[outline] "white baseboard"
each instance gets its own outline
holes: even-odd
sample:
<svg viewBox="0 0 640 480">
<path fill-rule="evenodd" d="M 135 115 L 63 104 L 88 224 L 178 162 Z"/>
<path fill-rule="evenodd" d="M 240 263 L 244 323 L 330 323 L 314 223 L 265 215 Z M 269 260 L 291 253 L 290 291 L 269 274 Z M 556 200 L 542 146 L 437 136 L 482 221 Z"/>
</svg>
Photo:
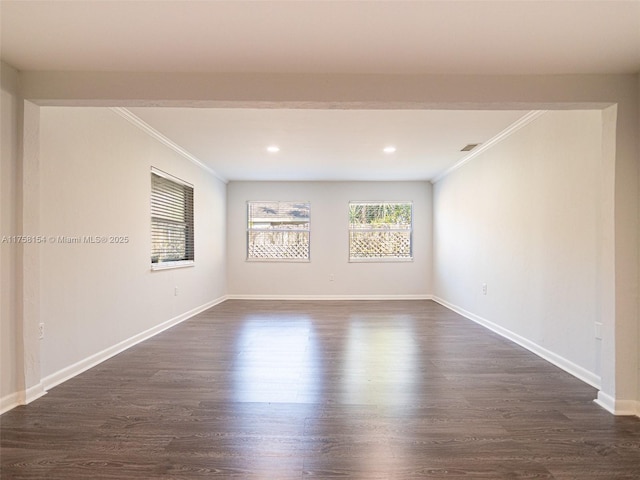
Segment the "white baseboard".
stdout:
<svg viewBox="0 0 640 480">
<path fill-rule="evenodd" d="M 640 402 L 631 400 L 618 400 L 602 391 L 599 391 L 597 397 L 594 402 L 609 412 L 617 416 L 640 416 Z"/>
<path fill-rule="evenodd" d="M 22 397 L 21 392 L 15 392 L 0 398 L 0 415 L 24 403 Z"/>
<path fill-rule="evenodd" d="M 438 303 L 470 320 L 481 325 L 528 350 L 588 384 L 600 390 L 601 382 L 601 378 L 597 375 L 579 366 L 567 359 L 517 334 L 494 323 L 448 302 L 434 295 L 433 300 Z"/>
<path fill-rule="evenodd" d="M 30 403 L 47 394 L 47 392 L 43 382 L 41 382 L 29 388 L 25 391 L 24 402 L 26 404 Z"/>
<path fill-rule="evenodd" d="M 375 295 L 289 295 L 271 294 L 265 295 L 243 294 L 229 294 L 226 299 L 233 300 L 292 300 L 305 301 L 328 300 L 432 300 L 432 295 Z"/>
<path fill-rule="evenodd" d="M 602 391 L 599 391 L 597 397 L 594 401 L 595 403 L 604 409 L 613 414 L 615 414 L 615 399 L 611 396 L 607 394 Z"/>
<path fill-rule="evenodd" d="M 186 312 L 134 336 L 80 361 L 42 379 L 42 383 L 45 389 L 50 389 L 124 351 L 131 347 L 152 337 L 224 301 L 228 297 L 224 296 Z"/>
<path fill-rule="evenodd" d="M 596 388 L 600 388 L 600 378 L 587 370 L 519 335 L 433 295 L 243 295 L 231 294 L 219 298 L 193 309 L 147 330 L 46 377 L 38 384 L 24 391 L 12 393 L 0 398 L 0 415 L 22 404 L 27 404 L 46 394 L 48 390 L 122 352 L 228 299 L 255 300 L 432 300 L 457 313 L 489 329 L 528 350 Z M 600 390 L 595 403 L 614 415 L 633 415 L 640 416 L 640 402 L 615 399 Z"/>
<path fill-rule="evenodd" d="M 12 393 L 0 398 L 0 415 L 20 405 L 24 405 L 36 400 L 47 393 L 42 382 L 27 389 Z"/>
</svg>

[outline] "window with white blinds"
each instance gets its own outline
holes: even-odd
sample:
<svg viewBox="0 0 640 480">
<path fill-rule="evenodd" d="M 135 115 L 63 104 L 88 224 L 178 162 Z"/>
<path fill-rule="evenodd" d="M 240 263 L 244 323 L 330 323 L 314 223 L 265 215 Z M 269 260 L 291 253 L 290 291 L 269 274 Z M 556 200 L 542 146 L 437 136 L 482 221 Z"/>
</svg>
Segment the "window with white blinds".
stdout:
<svg viewBox="0 0 640 480">
<path fill-rule="evenodd" d="M 310 202 L 274 201 L 250 201 L 247 203 L 248 209 L 247 245 L 247 260 L 258 261 L 309 261 L 310 255 Z"/>
<path fill-rule="evenodd" d="M 349 202 L 349 249 L 350 261 L 354 262 L 363 261 L 409 261 L 413 260 L 412 249 L 412 202 Z"/>
<path fill-rule="evenodd" d="M 194 225 L 193 186 L 179 179 L 152 167 L 151 176 L 151 236 L 152 240 L 151 263 L 153 269 L 193 265 L 194 259 Z"/>
</svg>

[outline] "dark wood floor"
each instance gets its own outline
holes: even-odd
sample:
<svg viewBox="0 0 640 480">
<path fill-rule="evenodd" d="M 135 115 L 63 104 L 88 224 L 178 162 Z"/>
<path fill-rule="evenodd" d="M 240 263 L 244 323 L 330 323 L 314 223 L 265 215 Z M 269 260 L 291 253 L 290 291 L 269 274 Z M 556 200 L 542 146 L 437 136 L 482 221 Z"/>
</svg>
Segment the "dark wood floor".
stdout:
<svg viewBox="0 0 640 480">
<path fill-rule="evenodd" d="M 14 409 L 0 418 L 1 479 L 165 479 L 230 478 L 276 480 L 314 478 L 401 479 L 508 479 L 527 478 L 584 479 L 640 479 L 640 419 L 612 416 L 592 403 L 597 391 L 521 348 L 430 301 L 358 302 L 295 302 L 227 301 L 55 388 L 32 404 Z"/>
</svg>

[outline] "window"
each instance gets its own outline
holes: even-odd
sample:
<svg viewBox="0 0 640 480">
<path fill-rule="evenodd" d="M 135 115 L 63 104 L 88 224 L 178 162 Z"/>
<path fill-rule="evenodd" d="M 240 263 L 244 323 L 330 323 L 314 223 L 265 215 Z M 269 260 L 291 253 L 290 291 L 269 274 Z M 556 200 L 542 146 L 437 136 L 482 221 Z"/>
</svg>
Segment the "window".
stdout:
<svg viewBox="0 0 640 480">
<path fill-rule="evenodd" d="M 152 246 L 151 259 L 152 269 L 194 265 L 194 255 L 193 186 L 162 171 L 152 168 L 151 177 L 151 228 Z"/>
<path fill-rule="evenodd" d="M 350 261 L 382 261 L 386 260 L 397 261 L 412 260 L 412 203 L 408 202 L 349 202 L 349 249 Z"/>
<path fill-rule="evenodd" d="M 258 201 L 248 201 L 247 255 L 247 260 L 288 261 L 309 261 L 310 255 L 310 202 Z"/>
</svg>

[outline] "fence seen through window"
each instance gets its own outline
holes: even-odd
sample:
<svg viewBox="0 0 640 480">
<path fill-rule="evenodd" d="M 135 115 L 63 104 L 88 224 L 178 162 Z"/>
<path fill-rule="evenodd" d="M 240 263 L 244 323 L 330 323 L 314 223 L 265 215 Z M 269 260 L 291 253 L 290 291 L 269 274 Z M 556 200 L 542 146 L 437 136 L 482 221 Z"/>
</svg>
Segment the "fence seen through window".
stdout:
<svg viewBox="0 0 640 480">
<path fill-rule="evenodd" d="M 278 201 L 249 201 L 247 205 L 248 213 L 247 242 L 247 260 L 282 261 L 308 261 L 310 257 L 310 202 Z"/>
<path fill-rule="evenodd" d="M 349 255 L 351 261 L 372 261 L 393 260 L 397 261 L 412 260 L 412 202 L 349 202 Z"/>
</svg>

